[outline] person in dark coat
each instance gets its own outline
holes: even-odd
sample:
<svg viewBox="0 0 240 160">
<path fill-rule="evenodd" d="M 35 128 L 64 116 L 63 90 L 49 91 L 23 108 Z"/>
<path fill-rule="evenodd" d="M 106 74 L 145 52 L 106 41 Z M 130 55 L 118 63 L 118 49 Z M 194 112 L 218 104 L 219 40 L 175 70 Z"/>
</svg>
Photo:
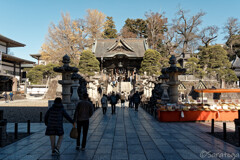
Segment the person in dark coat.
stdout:
<svg viewBox="0 0 240 160">
<path fill-rule="evenodd" d="M 50 136 L 51 146 L 52 151 L 52 155 L 59 154 L 60 154 L 59 149 L 60 149 L 63 138 L 64 133 L 63 126 L 63 117 L 65 117 L 68 121 L 74 125 L 74 121 L 72 119 L 67 113 L 64 108 L 61 98 L 56 98 L 54 101 L 54 103 L 51 108 L 50 107 L 46 113 L 44 120 L 46 126 L 47 126 L 46 130 L 45 135 Z M 57 146 L 55 143 L 55 137 L 57 136 L 59 137 L 57 142 Z"/>
<path fill-rule="evenodd" d="M 102 106 L 103 114 L 106 114 L 107 109 L 108 105 L 108 100 L 107 95 L 103 94 L 103 98 L 102 96 L 101 101 Z"/>
<path fill-rule="evenodd" d="M 78 103 L 76 107 L 76 109 L 74 115 L 74 122 L 77 122 L 78 137 L 76 142 L 77 142 L 76 150 L 79 150 L 80 142 L 81 128 L 83 128 L 83 129 L 82 148 L 81 149 L 83 152 L 85 149 L 86 143 L 88 130 L 89 126 L 89 119 L 93 114 L 93 105 L 88 100 L 88 95 L 89 94 L 85 93 L 83 95 L 83 100 Z"/>
<path fill-rule="evenodd" d="M 141 99 L 140 95 L 138 91 L 136 91 L 136 94 L 135 92 L 132 98 L 133 98 L 133 102 L 135 106 L 135 111 L 138 111 L 138 106 L 140 103 Z"/>
<path fill-rule="evenodd" d="M 116 106 L 118 99 L 116 95 L 115 96 L 115 92 L 112 92 L 112 95 L 110 97 L 110 101 L 112 110 L 112 114 L 116 114 L 115 109 L 116 111 Z"/>
</svg>

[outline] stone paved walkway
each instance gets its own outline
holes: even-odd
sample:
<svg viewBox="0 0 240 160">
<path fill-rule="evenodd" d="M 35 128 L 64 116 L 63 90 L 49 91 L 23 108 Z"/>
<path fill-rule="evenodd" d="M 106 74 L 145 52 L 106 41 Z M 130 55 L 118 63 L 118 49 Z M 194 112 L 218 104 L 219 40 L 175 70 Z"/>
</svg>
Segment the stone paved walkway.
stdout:
<svg viewBox="0 0 240 160">
<path fill-rule="evenodd" d="M 210 123 L 161 123 L 157 121 L 150 115 L 140 108 L 138 113 L 133 110 L 133 109 L 117 107 L 117 115 L 110 115 L 110 108 L 108 108 L 107 115 L 102 115 L 102 110 L 98 109 L 94 114 L 90 121 L 90 125 L 87 144 L 85 151 L 76 151 L 75 149 L 76 145 L 74 140 L 69 138 L 69 133 L 71 129 L 71 124 L 64 124 L 65 131 L 64 140 L 61 149 L 61 154 L 59 157 L 51 156 L 49 137 L 45 136 L 45 125 L 42 123 L 35 123 L 31 125 L 31 131 L 35 133 L 15 143 L 0 149 L 0 159 L 12 159 L 31 160 L 38 159 L 42 160 L 53 159 L 72 160 L 76 159 L 85 160 L 154 160 L 168 159 L 166 160 L 190 159 L 233 159 L 233 157 L 226 156 L 229 154 L 238 156 L 234 159 L 240 159 L 239 153 L 240 149 L 213 137 L 206 133 L 210 131 Z M 19 130 L 26 133 L 26 124 L 19 124 Z M 216 123 L 216 131 L 221 130 L 222 123 Z M 13 124 L 8 124 L 8 132 L 13 132 Z M 228 130 L 233 130 L 233 123 L 227 123 Z M 213 152 L 212 157 L 208 152 Z M 219 153 L 219 158 L 215 155 Z"/>
</svg>

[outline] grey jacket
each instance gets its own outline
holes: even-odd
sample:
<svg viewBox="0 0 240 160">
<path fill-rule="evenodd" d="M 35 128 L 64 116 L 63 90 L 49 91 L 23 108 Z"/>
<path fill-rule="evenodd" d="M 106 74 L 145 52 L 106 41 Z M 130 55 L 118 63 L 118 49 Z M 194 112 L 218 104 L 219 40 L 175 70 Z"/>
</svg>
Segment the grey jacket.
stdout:
<svg viewBox="0 0 240 160">
<path fill-rule="evenodd" d="M 86 120 L 89 120 L 90 116 L 91 117 L 93 113 L 93 106 L 89 101 L 83 100 L 81 101 L 77 104 L 74 116 L 74 122 Z"/>
</svg>

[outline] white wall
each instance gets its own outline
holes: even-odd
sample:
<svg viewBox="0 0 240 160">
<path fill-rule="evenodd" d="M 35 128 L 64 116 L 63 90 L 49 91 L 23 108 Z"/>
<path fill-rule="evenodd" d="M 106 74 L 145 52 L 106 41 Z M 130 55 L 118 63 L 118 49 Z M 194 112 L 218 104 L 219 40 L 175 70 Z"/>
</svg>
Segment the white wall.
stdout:
<svg viewBox="0 0 240 160">
<path fill-rule="evenodd" d="M 0 46 L 0 52 L 2 52 L 6 53 L 6 47 L 1 45 Z"/>
<path fill-rule="evenodd" d="M 42 88 L 36 87 L 30 87 L 32 88 L 27 88 L 27 94 L 45 94 L 47 92 L 48 88 L 44 88 L 40 87 Z"/>
</svg>

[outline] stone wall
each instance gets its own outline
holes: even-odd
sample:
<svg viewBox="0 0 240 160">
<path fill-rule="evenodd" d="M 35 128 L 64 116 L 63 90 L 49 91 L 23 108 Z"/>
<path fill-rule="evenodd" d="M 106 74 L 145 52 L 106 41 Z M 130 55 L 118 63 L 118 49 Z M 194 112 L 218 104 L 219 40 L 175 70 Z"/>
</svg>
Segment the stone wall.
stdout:
<svg viewBox="0 0 240 160">
<path fill-rule="evenodd" d="M 47 105 L 46 107 L 11 107 L 7 106 L 9 107 L 0 107 L 0 110 L 3 110 L 4 112 L 3 118 L 8 120 L 6 121 L 12 123 L 19 122 L 17 123 L 21 122 L 26 123 L 28 119 L 29 120 L 34 123 L 34 122 L 39 123 L 40 121 L 40 112 L 42 112 L 42 120 L 44 120 L 44 116 L 48 109 Z"/>
</svg>

